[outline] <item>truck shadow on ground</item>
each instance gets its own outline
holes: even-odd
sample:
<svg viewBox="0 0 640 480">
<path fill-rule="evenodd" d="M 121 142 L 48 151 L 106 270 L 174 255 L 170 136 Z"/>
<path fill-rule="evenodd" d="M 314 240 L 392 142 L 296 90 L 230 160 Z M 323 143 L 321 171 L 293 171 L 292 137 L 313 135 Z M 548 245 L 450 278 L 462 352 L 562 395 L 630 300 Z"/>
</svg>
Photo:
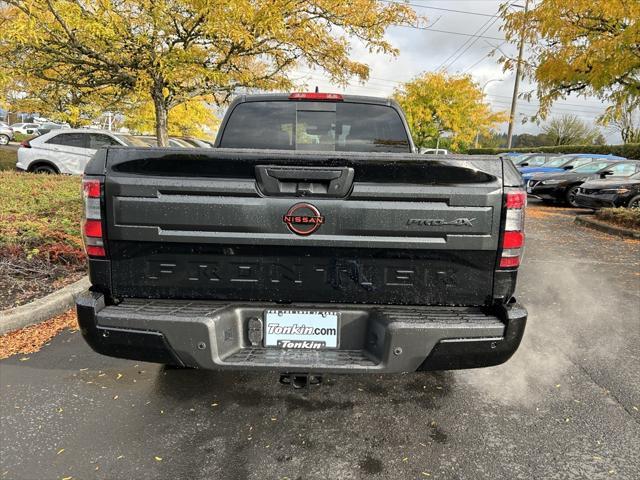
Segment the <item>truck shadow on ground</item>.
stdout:
<svg viewBox="0 0 640 480">
<path fill-rule="evenodd" d="M 381 402 L 399 405 L 413 403 L 421 408 L 438 410 L 444 398 L 450 394 L 455 383 L 455 372 L 421 372 L 398 375 L 326 375 L 321 384 L 298 390 L 278 382 L 279 376 L 278 372 L 244 372 L 193 370 L 179 370 L 163 368 L 158 371 L 155 383 L 155 394 L 178 401 L 208 401 L 214 398 L 218 401 L 227 403 L 231 402 L 243 408 L 254 408 L 269 403 L 284 402 L 289 410 L 298 409 L 309 412 L 338 409 L 350 409 L 359 404 L 368 404 Z"/>
</svg>

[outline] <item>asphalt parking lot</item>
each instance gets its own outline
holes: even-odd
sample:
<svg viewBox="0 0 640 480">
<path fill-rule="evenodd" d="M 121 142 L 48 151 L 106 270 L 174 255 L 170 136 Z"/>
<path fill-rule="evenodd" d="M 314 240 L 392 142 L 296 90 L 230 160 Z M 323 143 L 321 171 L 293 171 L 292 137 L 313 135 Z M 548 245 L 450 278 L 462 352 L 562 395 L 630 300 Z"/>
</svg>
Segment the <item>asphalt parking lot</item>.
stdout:
<svg viewBox="0 0 640 480">
<path fill-rule="evenodd" d="M 572 211 L 531 205 L 528 211 L 526 260 L 520 276 L 518 299 L 529 309 L 529 322 L 522 347 L 507 364 L 489 369 L 394 376 L 326 377 L 325 383 L 303 394 L 278 384 L 276 375 L 167 370 L 159 366 L 99 357 L 85 345 L 78 332 L 64 332 L 38 353 L 0 360 L 0 479 L 345 479 L 376 478 L 409 479 L 561 479 L 640 478 L 640 242 L 620 239 L 574 225 Z"/>
</svg>

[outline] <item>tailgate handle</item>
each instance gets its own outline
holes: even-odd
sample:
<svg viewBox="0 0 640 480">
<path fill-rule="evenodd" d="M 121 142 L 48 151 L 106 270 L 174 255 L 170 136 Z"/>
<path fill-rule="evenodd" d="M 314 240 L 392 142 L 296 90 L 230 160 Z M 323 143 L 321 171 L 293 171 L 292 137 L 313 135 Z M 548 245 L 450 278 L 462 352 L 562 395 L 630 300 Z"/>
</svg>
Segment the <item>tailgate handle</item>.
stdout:
<svg viewBox="0 0 640 480">
<path fill-rule="evenodd" d="M 354 172 L 353 168 L 345 167 L 331 168 L 313 167 L 256 166 L 256 180 L 261 191 L 266 195 L 305 196 L 345 197 L 349 192 L 353 182 Z"/>
</svg>

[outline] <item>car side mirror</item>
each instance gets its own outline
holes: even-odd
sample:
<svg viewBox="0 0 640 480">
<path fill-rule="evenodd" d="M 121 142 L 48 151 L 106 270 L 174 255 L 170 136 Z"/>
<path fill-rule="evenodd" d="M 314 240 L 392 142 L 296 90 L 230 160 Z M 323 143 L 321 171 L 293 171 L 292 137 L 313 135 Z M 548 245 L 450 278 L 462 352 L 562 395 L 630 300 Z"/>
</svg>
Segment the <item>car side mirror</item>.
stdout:
<svg viewBox="0 0 640 480">
<path fill-rule="evenodd" d="M 613 175 L 614 172 L 610 170 L 607 170 L 600 173 L 600 178 L 606 178 L 606 176 L 611 175 Z"/>
<path fill-rule="evenodd" d="M 572 165 L 567 165 L 569 166 L 564 166 L 563 169 L 566 170 L 570 170 L 574 168 Z"/>
</svg>

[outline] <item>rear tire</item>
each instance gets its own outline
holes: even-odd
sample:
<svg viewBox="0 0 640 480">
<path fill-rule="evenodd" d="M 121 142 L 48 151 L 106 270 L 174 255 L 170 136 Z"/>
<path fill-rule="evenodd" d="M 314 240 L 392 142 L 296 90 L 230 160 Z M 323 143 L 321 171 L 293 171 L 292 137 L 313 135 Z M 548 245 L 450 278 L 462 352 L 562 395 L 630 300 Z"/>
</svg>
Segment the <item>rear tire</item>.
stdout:
<svg viewBox="0 0 640 480">
<path fill-rule="evenodd" d="M 56 168 L 51 165 L 47 164 L 38 164 L 28 170 L 30 171 L 30 172 L 38 174 L 57 174 L 58 172 Z"/>
<path fill-rule="evenodd" d="M 637 195 L 631 199 L 628 204 L 628 208 L 633 209 L 640 209 L 640 195 Z"/>
<path fill-rule="evenodd" d="M 576 185 L 571 187 L 567 190 L 565 197 L 567 202 L 570 206 L 578 208 L 579 207 L 576 203 L 576 198 L 579 188 L 580 187 Z"/>
<path fill-rule="evenodd" d="M 1 135 L 0 136 L 0 145 L 6 145 L 8 144 L 10 140 L 8 136 L 3 134 Z"/>
</svg>

